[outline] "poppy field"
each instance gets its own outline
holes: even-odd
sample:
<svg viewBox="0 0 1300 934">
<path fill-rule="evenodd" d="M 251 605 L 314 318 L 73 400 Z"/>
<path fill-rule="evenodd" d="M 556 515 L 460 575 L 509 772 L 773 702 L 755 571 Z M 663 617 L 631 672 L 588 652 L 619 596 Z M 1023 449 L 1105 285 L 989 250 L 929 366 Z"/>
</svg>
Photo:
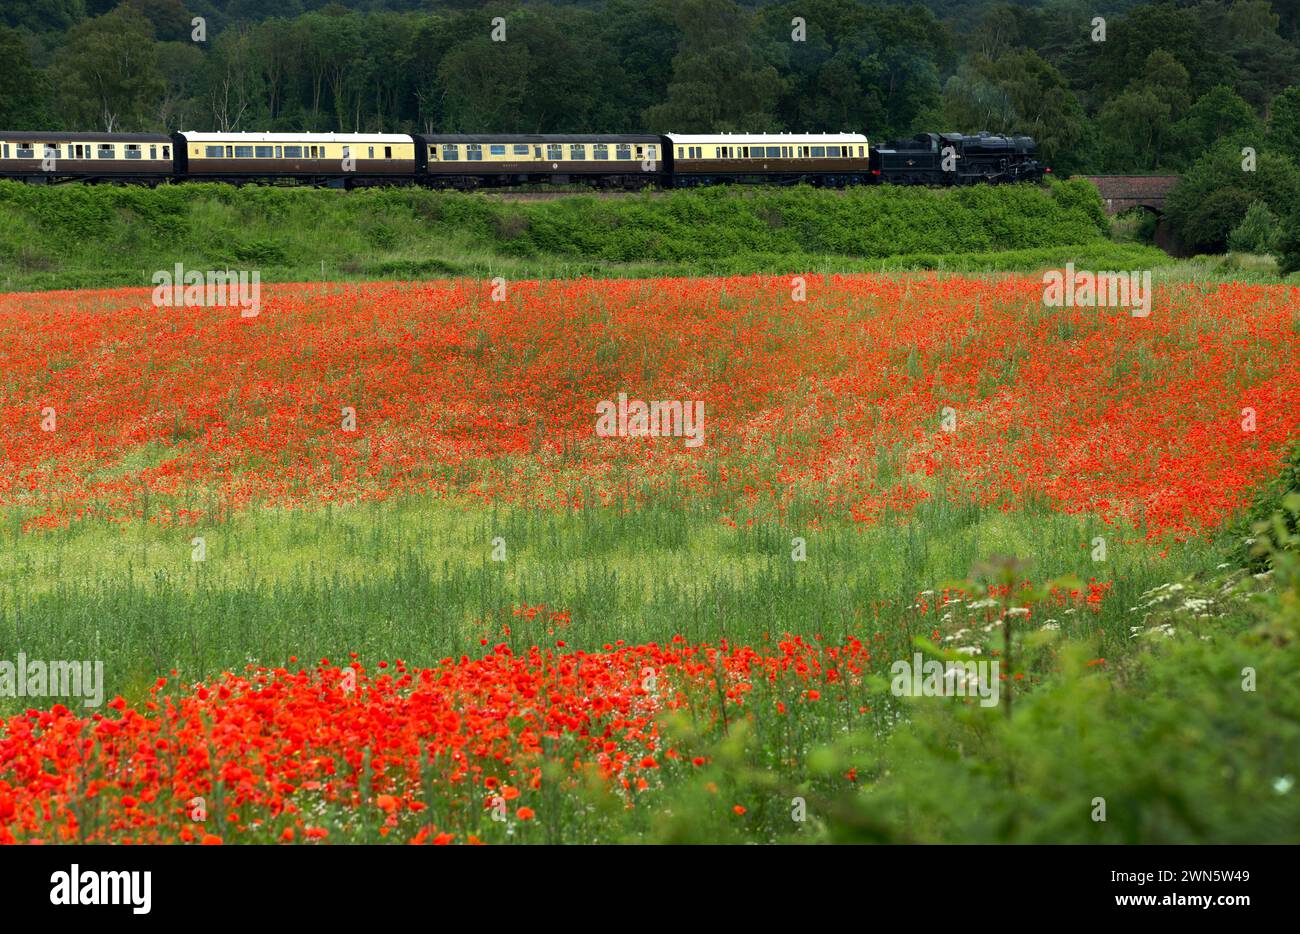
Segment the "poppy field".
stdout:
<svg viewBox="0 0 1300 934">
<path fill-rule="evenodd" d="M 228 307 L 156 307 L 147 288 L 0 295 L 0 659 L 101 662 L 103 704 L 85 703 L 0 671 L 0 842 L 395 843 L 1065 839 L 1087 842 L 1206 840 L 1277 831 L 1296 812 L 1283 786 L 1298 740 L 1285 713 L 1297 698 L 1222 692 L 1184 673 L 1228 671 L 1245 649 L 1234 638 L 1258 621 L 1219 585 L 1235 521 L 1286 465 L 1300 421 L 1300 290 L 1282 285 L 1157 281 L 1148 317 L 1103 307 L 1045 307 L 1040 276 L 814 275 L 695 279 L 313 283 L 264 286 L 256 315 Z M 1198 822 L 1144 791 L 1132 819 L 1088 819 L 1095 785 L 1128 782 L 1154 759 L 1130 734 L 1100 750 L 1059 747 L 1062 717 L 1141 732 L 1135 709 L 1170 736 L 1251 723 L 1251 735 L 1202 753 L 1243 774 L 1238 796 Z M 899 696 L 892 666 L 919 657 L 999 661 L 998 699 Z M 953 828 L 943 797 L 1007 820 Z M 1008 789 L 1000 761 L 1041 755 Z M 1280 654 L 1242 661 L 1264 674 L 1291 663 Z M 1164 613 L 1171 585 L 1194 613 Z M 655 431 L 626 413 L 644 400 Z"/>
</svg>

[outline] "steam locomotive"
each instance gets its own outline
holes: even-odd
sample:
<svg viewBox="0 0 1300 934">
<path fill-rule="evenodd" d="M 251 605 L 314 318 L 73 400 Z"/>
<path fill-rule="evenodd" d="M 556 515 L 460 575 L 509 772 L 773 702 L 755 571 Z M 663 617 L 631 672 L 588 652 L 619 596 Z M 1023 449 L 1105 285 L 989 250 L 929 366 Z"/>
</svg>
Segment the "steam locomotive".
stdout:
<svg viewBox="0 0 1300 934">
<path fill-rule="evenodd" d="M 945 133 L 921 133 L 911 139 L 889 141 L 882 147 L 872 148 L 871 167 L 873 176 L 886 183 L 908 185 L 962 185 L 980 183 L 1039 182 L 1050 169 L 1038 162 L 1035 141 L 1029 136 L 998 136 L 983 132 L 972 135 Z"/>
</svg>

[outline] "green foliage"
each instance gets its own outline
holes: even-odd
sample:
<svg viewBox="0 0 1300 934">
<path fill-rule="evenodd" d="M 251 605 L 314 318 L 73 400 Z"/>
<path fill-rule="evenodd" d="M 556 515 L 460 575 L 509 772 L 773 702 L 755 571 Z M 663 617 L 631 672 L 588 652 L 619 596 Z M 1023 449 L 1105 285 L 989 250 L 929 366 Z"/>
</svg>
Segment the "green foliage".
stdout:
<svg viewBox="0 0 1300 934">
<path fill-rule="evenodd" d="M 1166 199 L 1166 209 L 1171 225 L 1185 248 L 1195 252 L 1223 252 L 1229 233 L 1240 224 L 1252 204 L 1259 201 L 1277 216 L 1288 216 L 1300 206 L 1300 170 L 1289 157 L 1266 151 L 1258 151 L 1255 167 L 1251 168 L 1242 153 L 1242 148 L 1237 142 L 1223 142 L 1202 156 L 1182 177 Z"/>
<path fill-rule="evenodd" d="M 152 110 L 164 87 L 157 68 L 157 49 L 151 24 L 142 14 L 123 4 L 103 16 L 83 21 L 69 32 L 67 43 L 60 49 L 50 74 L 62 113 L 76 128 L 115 131 L 144 127 L 154 122 Z"/>
<path fill-rule="evenodd" d="M 1277 515 L 1283 523 L 1287 535 L 1294 536 L 1298 533 L 1295 511 L 1287 512 L 1283 505 L 1287 498 L 1300 495 L 1300 442 L 1293 445 L 1280 473 L 1258 491 L 1250 507 L 1233 525 L 1232 537 L 1238 542 L 1232 554 L 1234 562 L 1256 571 L 1265 570 L 1273 553 L 1269 548 L 1260 548 L 1261 540 L 1273 541 L 1285 537 L 1270 534 L 1272 518 Z M 1289 546 L 1294 552 L 1295 545 L 1293 540 Z"/>
<path fill-rule="evenodd" d="M 322 274 L 367 277 L 478 274 L 507 265 L 525 275 L 638 274 L 686 274 L 805 271 L 831 261 L 840 269 L 882 268 L 999 269 L 1049 266 L 1080 257 L 1080 250 L 1112 250 L 1104 235 L 1108 225 L 1094 187 L 1083 181 L 1052 182 L 1049 186 L 991 186 L 946 190 L 870 187 L 841 192 L 806 188 L 720 188 L 608 198 L 580 195 L 542 202 L 510 202 L 490 197 L 407 188 L 343 191 L 191 184 L 147 188 L 106 186 L 26 186 L 0 181 L 0 282 L 41 287 L 147 284 L 155 269 L 257 266 L 264 281 L 320 278 Z"/>
<path fill-rule="evenodd" d="M 749 37 L 754 20 L 731 0 L 671 0 L 674 17 L 682 38 L 673 62 L 673 73 L 664 102 L 648 108 L 644 118 L 649 126 L 672 128 L 672 132 L 762 132 L 778 128 L 774 111 L 783 82 L 775 67 L 756 54 Z"/>
<path fill-rule="evenodd" d="M 825 731 L 795 775 L 784 775 L 769 750 L 786 737 L 768 734 L 763 717 L 751 717 L 706 751 L 719 767 L 676 798 L 674 820 L 660 829 L 659 840 L 697 840 L 728 831 L 715 817 L 719 803 L 704 782 L 726 785 L 725 799 L 764 809 L 763 828 L 777 841 L 871 843 L 1087 843 L 1091 844 L 1300 843 L 1300 795 L 1296 794 L 1296 763 L 1300 761 L 1300 683 L 1292 676 L 1300 663 L 1300 491 L 1271 501 L 1277 508 L 1260 529 L 1255 551 L 1269 574 L 1223 571 L 1162 585 L 1142 594 L 1128 621 L 1128 639 L 1108 653 L 1094 640 L 1044 628 L 1028 632 L 1020 649 L 1049 660 L 1053 675 L 1016 698 L 1013 713 L 957 698 L 910 698 L 888 728 Z M 885 678 L 879 678 L 875 698 L 850 698 L 871 712 L 890 708 Z M 671 737 L 700 746 L 690 730 L 680 723 Z M 805 723 L 788 728 L 809 739 L 821 732 Z M 791 802 L 802 802 L 807 821 L 792 820 Z"/>
<path fill-rule="evenodd" d="M 1186 153 L 1195 157 L 1220 141 L 1229 141 L 1238 145 L 1258 145 L 1262 129 L 1260 122 L 1251 108 L 1229 85 L 1218 85 L 1199 98 L 1192 106 L 1175 131 L 1182 141 Z"/>
<path fill-rule="evenodd" d="M 1268 145 L 1276 151 L 1289 155 L 1294 159 L 1300 154 L 1300 84 L 1287 88 L 1272 101 L 1267 137 Z"/>
<path fill-rule="evenodd" d="M 1276 217 L 1262 201 L 1256 201 L 1250 205 L 1242 221 L 1228 236 L 1227 244 L 1230 249 L 1237 252 L 1267 254 L 1276 252 L 1279 238 L 1278 222 Z"/>
<path fill-rule="evenodd" d="M 1296 213 L 1287 218 L 1279 234 L 1277 244 L 1277 253 L 1279 258 L 1280 272 L 1285 275 L 1300 270 L 1300 213 Z"/>
</svg>

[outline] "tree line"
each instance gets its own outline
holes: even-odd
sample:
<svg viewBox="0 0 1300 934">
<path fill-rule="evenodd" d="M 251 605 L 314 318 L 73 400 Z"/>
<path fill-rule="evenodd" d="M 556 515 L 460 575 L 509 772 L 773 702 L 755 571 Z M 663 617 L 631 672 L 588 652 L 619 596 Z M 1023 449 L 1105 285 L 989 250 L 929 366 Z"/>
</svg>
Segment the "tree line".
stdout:
<svg viewBox="0 0 1300 934">
<path fill-rule="evenodd" d="M 1243 134 L 1287 149 L 1300 142 L 1298 0 L 1203 0 L 1197 3 L 936 1 L 928 5 L 834 0 L 801 0 L 747 5 L 728 0 L 609 0 L 599 3 L 419 3 L 415 0 L 359 0 L 325 5 L 297 0 L 6 0 L 0 21 L 0 126 L 25 129 L 539 132 L 862 131 L 875 141 L 932 129 L 1029 134 L 1058 171 L 1142 172 L 1185 169 L 1218 139 Z"/>
</svg>

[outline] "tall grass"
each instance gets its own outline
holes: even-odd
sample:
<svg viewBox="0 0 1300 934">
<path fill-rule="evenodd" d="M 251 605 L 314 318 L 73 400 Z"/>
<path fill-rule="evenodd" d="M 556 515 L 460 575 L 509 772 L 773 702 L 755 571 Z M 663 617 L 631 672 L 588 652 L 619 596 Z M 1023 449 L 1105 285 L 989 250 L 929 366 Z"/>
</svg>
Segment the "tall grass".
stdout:
<svg viewBox="0 0 1300 934">
<path fill-rule="evenodd" d="M 291 655 L 406 659 L 415 665 L 482 651 L 481 640 L 510 641 L 520 649 L 555 637 L 512 617 L 512 609 L 526 605 L 571 611 L 572 624 L 562 636 L 573 646 L 594 651 L 611 642 L 665 642 L 678 633 L 700 643 L 725 637 L 739 644 L 761 644 L 784 633 L 882 640 L 891 657 L 901 657 L 927 624 L 914 608 L 918 594 L 967 577 L 976 563 L 991 554 L 1017 554 L 1034 560 L 1029 573 L 1038 581 L 1068 575 L 1116 582 L 1100 613 L 1069 614 L 1063 621 L 1117 650 L 1128 640 L 1129 608 L 1151 586 L 1212 565 L 1218 552 L 1204 540 L 1172 547 L 1163 559 L 1145 545 L 1124 546 L 1117 531 L 1057 513 L 1005 513 L 944 503 L 924 504 L 904 520 L 897 516 L 867 529 L 845 523 L 811 531 L 770 521 L 732 529 L 675 503 L 659 503 L 630 514 L 609 510 L 556 513 L 477 507 L 412 499 L 401 503 L 367 504 L 295 512 L 255 510 L 197 528 L 81 522 L 62 530 L 24 534 L 13 517 L 0 536 L 0 648 L 32 657 L 103 659 L 108 691 L 137 697 L 160 672 L 176 668 L 196 680 L 250 661 L 281 665 Z M 1094 562 L 1084 544 L 1100 533 L 1111 543 L 1106 562 Z M 193 537 L 205 538 L 206 560 L 192 561 Z M 806 539 L 807 561 L 793 560 L 795 536 Z M 506 561 L 492 561 L 492 541 L 504 539 Z"/>
</svg>

